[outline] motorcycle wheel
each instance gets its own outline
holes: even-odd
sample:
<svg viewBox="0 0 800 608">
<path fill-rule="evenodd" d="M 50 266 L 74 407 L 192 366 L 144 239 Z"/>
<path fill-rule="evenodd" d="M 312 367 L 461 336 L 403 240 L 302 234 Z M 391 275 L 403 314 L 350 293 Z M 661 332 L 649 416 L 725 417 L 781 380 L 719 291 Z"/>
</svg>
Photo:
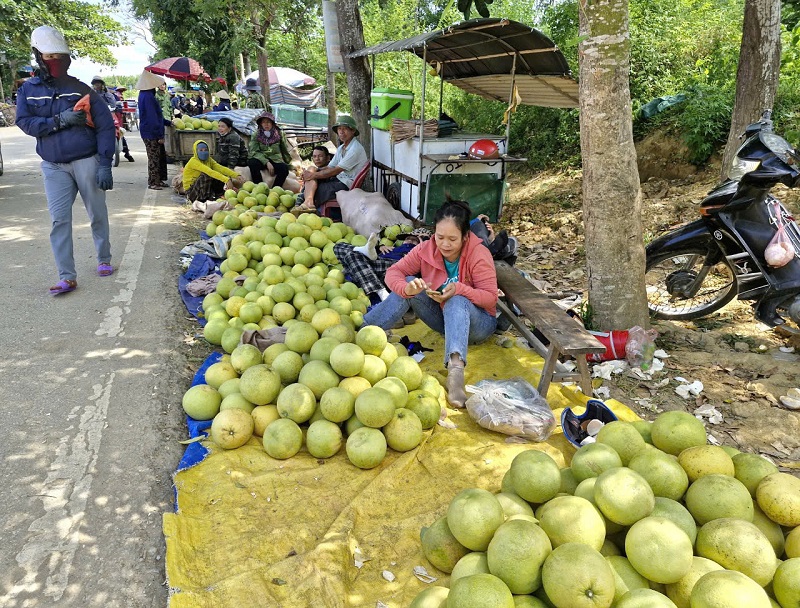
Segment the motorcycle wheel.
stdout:
<svg viewBox="0 0 800 608">
<path fill-rule="evenodd" d="M 118 138 L 116 141 L 114 160 L 113 166 L 118 167 L 120 163 L 121 143 L 121 138 Z"/>
<path fill-rule="evenodd" d="M 737 296 L 738 287 L 734 270 L 724 258 L 709 270 L 694 294 L 689 297 L 680 293 L 680 289 L 687 287 L 693 283 L 701 271 L 708 251 L 698 248 L 679 252 L 674 252 L 653 256 L 647 260 L 645 279 L 648 305 L 652 317 L 661 319 L 678 320 L 690 320 L 705 316 L 723 307 Z"/>
</svg>

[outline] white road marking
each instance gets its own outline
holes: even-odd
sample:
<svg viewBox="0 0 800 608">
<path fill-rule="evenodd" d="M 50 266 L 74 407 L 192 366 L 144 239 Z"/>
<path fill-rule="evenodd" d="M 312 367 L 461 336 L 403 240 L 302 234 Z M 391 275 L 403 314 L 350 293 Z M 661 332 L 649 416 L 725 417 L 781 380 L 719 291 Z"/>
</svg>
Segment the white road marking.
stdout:
<svg viewBox="0 0 800 608">
<path fill-rule="evenodd" d="M 76 416 L 81 409 L 78 430 L 74 437 L 62 437 L 40 493 L 44 513 L 27 528 L 32 535 L 16 556 L 17 564 L 26 572 L 0 600 L 0 606 L 14 606 L 14 600 L 21 594 L 41 594 L 57 602 L 62 597 L 67 587 L 73 560 L 81 539 L 81 529 L 106 422 L 112 386 L 116 375 L 112 372 L 102 384 L 94 384 L 86 406 L 82 408 L 76 407 L 71 414 Z M 124 252 L 115 280 L 123 284 L 118 295 L 111 300 L 118 305 L 109 307 L 95 335 L 113 337 L 124 335 L 124 319 L 128 313 L 139 275 L 156 196 L 155 191 L 147 190 Z M 47 577 L 43 588 L 37 579 L 43 566 L 47 568 Z"/>
</svg>

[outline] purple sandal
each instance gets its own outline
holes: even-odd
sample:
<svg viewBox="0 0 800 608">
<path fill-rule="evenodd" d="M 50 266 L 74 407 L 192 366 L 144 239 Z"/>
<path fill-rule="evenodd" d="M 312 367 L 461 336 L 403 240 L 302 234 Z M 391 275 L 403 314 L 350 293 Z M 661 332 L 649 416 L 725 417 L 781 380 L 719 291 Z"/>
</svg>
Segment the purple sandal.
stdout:
<svg viewBox="0 0 800 608">
<path fill-rule="evenodd" d="M 108 276 L 112 275 L 114 271 L 113 267 L 109 264 L 104 263 L 100 263 L 97 268 L 97 274 L 100 276 Z"/>
<path fill-rule="evenodd" d="M 54 286 L 49 288 L 49 293 L 52 295 L 58 295 L 66 293 L 73 291 L 77 288 L 77 282 L 73 280 L 61 280 Z"/>
</svg>

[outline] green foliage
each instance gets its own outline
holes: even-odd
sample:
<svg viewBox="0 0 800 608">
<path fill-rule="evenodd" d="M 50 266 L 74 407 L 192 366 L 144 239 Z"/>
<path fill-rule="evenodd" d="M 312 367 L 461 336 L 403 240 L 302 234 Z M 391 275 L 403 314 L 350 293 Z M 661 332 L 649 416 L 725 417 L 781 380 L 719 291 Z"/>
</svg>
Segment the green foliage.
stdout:
<svg viewBox="0 0 800 608">
<path fill-rule="evenodd" d="M 677 122 L 689 151 L 689 161 L 696 164 L 704 163 L 718 147 L 725 142 L 730 128 L 735 89 L 718 87 L 702 84 L 698 84 L 687 91 L 689 99 L 683 104 L 677 116 Z"/>
</svg>

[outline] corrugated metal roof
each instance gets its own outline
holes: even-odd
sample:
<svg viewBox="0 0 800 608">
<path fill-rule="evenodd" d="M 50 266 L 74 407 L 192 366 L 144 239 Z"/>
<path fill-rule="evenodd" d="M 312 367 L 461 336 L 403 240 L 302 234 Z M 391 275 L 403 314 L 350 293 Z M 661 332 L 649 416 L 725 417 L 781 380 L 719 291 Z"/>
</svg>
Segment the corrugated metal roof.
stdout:
<svg viewBox="0 0 800 608">
<path fill-rule="evenodd" d="M 556 45 L 538 30 L 512 20 L 492 18 L 469 20 L 445 29 L 418 35 L 404 40 L 384 43 L 353 52 L 348 57 L 362 57 L 386 52 L 407 51 L 414 53 L 435 68 L 442 79 L 462 89 L 488 99 L 508 101 L 513 67 L 516 55 L 515 79 L 523 104 L 551 107 L 578 107 L 578 84 L 572 77 L 566 60 Z"/>
</svg>

